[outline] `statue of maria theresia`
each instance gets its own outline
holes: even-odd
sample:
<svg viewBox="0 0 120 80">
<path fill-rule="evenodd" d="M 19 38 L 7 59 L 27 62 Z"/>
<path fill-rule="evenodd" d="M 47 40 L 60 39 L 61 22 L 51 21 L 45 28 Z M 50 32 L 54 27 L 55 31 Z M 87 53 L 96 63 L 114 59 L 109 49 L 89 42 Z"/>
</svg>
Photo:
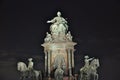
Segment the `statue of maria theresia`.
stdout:
<svg viewBox="0 0 120 80">
<path fill-rule="evenodd" d="M 65 34 L 68 29 L 67 21 L 62 17 L 61 16 L 61 12 L 58 11 L 57 13 L 57 17 L 55 17 L 51 20 L 47 21 L 47 23 L 52 23 L 52 26 L 51 24 L 50 29 L 51 33 L 56 35 Z"/>
</svg>

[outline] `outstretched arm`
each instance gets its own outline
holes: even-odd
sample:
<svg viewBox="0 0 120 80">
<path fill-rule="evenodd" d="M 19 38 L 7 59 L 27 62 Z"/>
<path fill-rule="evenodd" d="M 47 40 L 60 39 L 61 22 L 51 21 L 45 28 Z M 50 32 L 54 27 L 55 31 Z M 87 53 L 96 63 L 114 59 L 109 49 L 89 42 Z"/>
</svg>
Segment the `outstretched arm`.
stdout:
<svg viewBox="0 0 120 80">
<path fill-rule="evenodd" d="M 54 23 L 55 22 L 55 18 L 51 20 L 46 21 L 48 22 L 46 23 Z"/>
<path fill-rule="evenodd" d="M 63 22 L 67 24 L 67 22 L 63 17 L 62 20 L 63 18 Z"/>
<path fill-rule="evenodd" d="M 94 59 L 94 57 L 87 60 L 89 60 L 90 61 Z"/>
</svg>

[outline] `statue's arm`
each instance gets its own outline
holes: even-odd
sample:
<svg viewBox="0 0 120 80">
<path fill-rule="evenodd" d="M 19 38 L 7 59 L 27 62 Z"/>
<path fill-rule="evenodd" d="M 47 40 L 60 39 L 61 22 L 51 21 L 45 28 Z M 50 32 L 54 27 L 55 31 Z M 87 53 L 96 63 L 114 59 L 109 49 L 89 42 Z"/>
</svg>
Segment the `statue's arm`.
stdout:
<svg viewBox="0 0 120 80">
<path fill-rule="evenodd" d="M 51 20 L 48 20 L 47 23 L 54 23 L 56 19 L 55 18 Z"/>
<path fill-rule="evenodd" d="M 67 24 L 67 22 L 63 17 L 62 20 L 63 18 L 63 22 Z"/>
<path fill-rule="evenodd" d="M 87 60 L 89 60 L 90 61 L 94 59 L 94 57 Z"/>
</svg>

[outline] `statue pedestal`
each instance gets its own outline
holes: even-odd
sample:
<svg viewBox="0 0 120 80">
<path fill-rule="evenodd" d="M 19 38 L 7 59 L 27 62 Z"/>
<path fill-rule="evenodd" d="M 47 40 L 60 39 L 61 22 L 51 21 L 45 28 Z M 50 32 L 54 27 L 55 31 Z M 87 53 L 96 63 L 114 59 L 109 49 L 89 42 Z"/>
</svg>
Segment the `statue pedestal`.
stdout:
<svg viewBox="0 0 120 80">
<path fill-rule="evenodd" d="M 50 42 L 42 44 L 43 48 L 44 46 L 45 60 L 45 76 L 48 77 L 54 76 L 54 71 L 58 65 L 59 64 L 64 71 L 64 74 L 68 76 L 70 76 L 74 75 L 74 47 L 76 44 L 75 42 L 71 42 L 67 41 L 69 42 L 60 42 L 50 43 Z"/>
<path fill-rule="evenodd" d="M 43 40 L 46 42 L 41 45 L 44 47 L 45 59 L 45 74 L 43 75 L 49 79 L 53 78 L 57 79 L 59 79 L 57 78 L 62 79 L 64 75 L 65 76 L 69 77 L 70 80 L 72 76 L 73 78 L 74 72 L 74 47 L 76 44 L 76 43 L 72 41 L 72 37 L 73 38 L 70 32 L 69 30 L 68 32 L 68 27 L 67 22 L 62 16 L 61 18 L 61 13 L 59 12 L 57 12 L 57 16 L 55 17 L 51 20 L 47 21 L 47 23 L 52 23 L 50 27 L 50 35 L 47 31 L 46 36 L 47 37 Z"/>
</svg>

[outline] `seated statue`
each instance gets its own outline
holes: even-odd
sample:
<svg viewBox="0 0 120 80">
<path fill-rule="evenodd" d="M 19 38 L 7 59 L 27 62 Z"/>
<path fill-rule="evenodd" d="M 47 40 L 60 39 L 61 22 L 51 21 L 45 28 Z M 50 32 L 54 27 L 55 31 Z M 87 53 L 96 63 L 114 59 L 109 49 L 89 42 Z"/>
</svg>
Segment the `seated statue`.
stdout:
<svg viewBox="0 0 120 80">
<path fill-rule="evenodd" d="M 47 32 L 46 34 L 46 38 L 43 40 L 46 42 L 52 42 L 52 38 L 50 34 Z"/>
<path fill-rule="evenodd" d="M 61 16 L 61 12 L 57 12 L 57 17 L 56 17 L 49 21 L 46 22 L 49 23 L 53 23 L 50 27 L 50 32 L 51 30 L 52 34 L 58 35 L 61 34 L 65 34 L 68 29 L 67 21 L 62 17 Z"/>
<path fill-rule="evenodd" d="M 73 38 L 71 35 L 70 30 L 66 35 L 67 39 L 69 40 L 67 41 L 72 41 L 72 37 Z"/>
</svg>

